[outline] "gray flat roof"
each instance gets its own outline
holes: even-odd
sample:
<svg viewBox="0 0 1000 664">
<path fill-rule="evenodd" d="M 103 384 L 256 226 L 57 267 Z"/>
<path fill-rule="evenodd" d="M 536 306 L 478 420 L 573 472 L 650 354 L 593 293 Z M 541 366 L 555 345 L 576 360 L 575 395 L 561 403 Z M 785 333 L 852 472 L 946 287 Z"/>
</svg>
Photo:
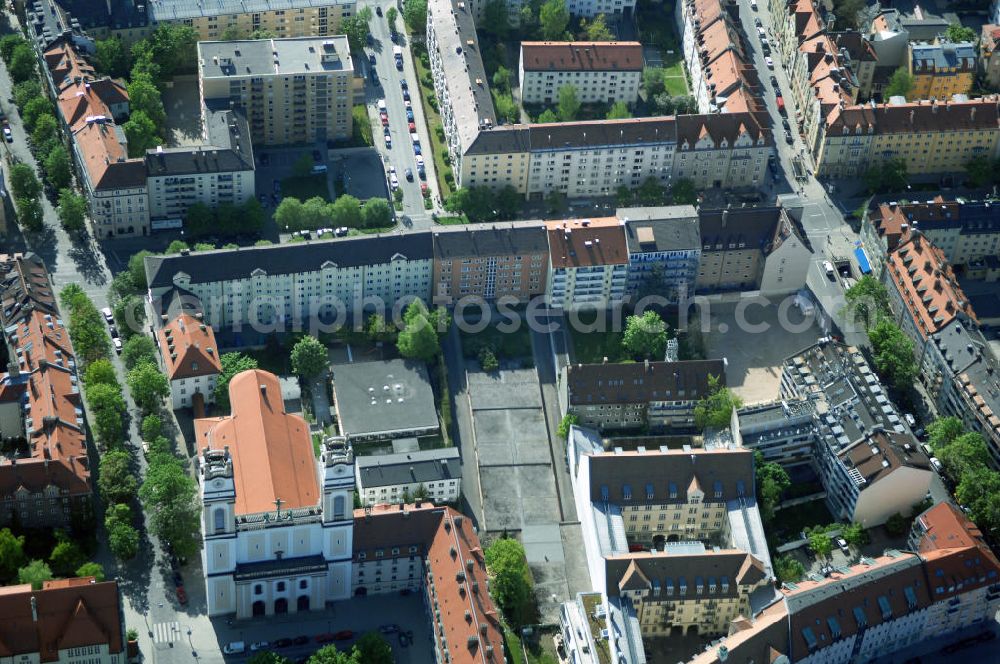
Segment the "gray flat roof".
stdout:
<svg viewBox="0 0 1000 664">
<path fill-rule="evenodd" d="M 690 205 L 656 207 L 618 208 L 616 217 L 625 221 L 626 235 L 629 252 L 634 253 L 697 250 L 702 246 L 699 221 L 696 209 Z M 639 229 L 651 229 L 650 237 L 646 237 L 646 232 Z"/>
<path fill-rule="evenodd" d="M 316 7 L 335 7 L 352 3 L 347 0 L 157 0 L 146 5 L 153 23 L 222 15 L 265 12 L 280 10 L 292 10 Z"/>
<path fill-rule="evenodd" d="M 346 435 L 354 436 L 407 431 L 438 427 L 438 422 L 433 394 L 426 367 L 422 361 L 396 359 L 392 360 L 335 365 L 334 370 L 334 391 L 341 427 Z"/>
<path fill-rule="evenodd" d="M 414 483 L 424 483 L 461 478 L 461 467 L 459 451 L 455 447 L 395 454 L 360 457 L 356 458 L 357 472 L 362 486 L 366 488 Z"/>
<path fill-rule="evenodd" d="M 304 74 L 353 70 L 347 38 L 343 36 L 324 37 L 301 37 L 273 39 L 217 41 L 198 41 L 198 53 L 200 72 L 203 78 L 246 77 L 285 74 Z"/>
</svg>

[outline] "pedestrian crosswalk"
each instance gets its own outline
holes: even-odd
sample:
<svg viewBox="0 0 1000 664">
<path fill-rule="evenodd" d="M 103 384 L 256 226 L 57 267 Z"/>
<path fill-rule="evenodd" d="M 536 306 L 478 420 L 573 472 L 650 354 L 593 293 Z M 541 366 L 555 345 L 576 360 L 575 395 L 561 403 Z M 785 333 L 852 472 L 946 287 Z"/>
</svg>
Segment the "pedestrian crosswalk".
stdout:
<svg viewBox="0 0 1000 664">
<path fill-rule="evenodd" d="M 168 643 L 176 641 L 180 638 L 180 624 L 176 621 L 154 623 L 154 643 Z"/>
</svg>

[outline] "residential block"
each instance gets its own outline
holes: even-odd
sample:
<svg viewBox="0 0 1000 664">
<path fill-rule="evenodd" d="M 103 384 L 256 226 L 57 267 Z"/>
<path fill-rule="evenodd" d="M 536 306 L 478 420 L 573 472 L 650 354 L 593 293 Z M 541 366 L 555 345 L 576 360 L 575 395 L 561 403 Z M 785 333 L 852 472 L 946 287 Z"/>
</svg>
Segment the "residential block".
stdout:
<svg viewBox="0 0 1000 664">
<path fill-rule="evenodd" d="M 567 84 L 575 89 L 577 98 L 582 103 L 608 103 L 623 102 L 631 104 L 637 101 L 644 61 L 640 42 L 521 42 L 519 65 L 519 79 L 522 103 L 553 105 L 559 102 L 559 90 Z"/>
</svg>

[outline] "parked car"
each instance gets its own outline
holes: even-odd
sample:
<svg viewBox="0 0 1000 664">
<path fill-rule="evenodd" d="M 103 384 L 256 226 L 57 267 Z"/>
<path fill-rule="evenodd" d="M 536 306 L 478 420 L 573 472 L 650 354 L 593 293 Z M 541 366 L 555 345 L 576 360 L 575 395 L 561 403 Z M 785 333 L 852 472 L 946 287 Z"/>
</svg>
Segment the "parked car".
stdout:
<svg viewBox="0 0 1000 664">
<path fill-rule="evenodd" d="M 384 136 L 384 138 L 385 146 L 387 150 L 392 148 L 392 145 L 390 136 L 388 134 Z"/>
<path fill-rule="evenodd" d="M 5 140 L 9 143 L 13 143 L 13 137 L 12 132 L 9 126 L 3 126 L 3 133 Z"/>
<path fill-rule="evenodd" d="M 412 109 L 408 108 L 406 109 L 406 113 L 407 121 L 410 122 L 414 122 L 414 115 Z"/>
<path fill-rule="evenodd" d="M 403 92 L 403 97 L 404 101 L 410 101 L 410 95 L 409 91 L 404 89 Z"/>
<path fill-rule="evenodd" d="M 369 57 L 369 61 L 372 66 L 376 65 L 376 57 L 374 53 L 370 53 L 368 57 Z"/>
<path fill-rule="evenodd" d="M 422 151 L 420 145 L 418 144 L 413 144 L 414 154 L 418 156 L 422 155 Z"/>
<path fill-rule="evenodd" d="M 408 124 L 408 129 L 411 133 L 416 131 L 416 127 L 414 121 L 410 121 Z"/>
<path fill-rule="evenodd" d="M 754 22 L 756 27 L 758 28 L 762 27 L 762 22 L 760 18 L 759 17 L 755 17 Z"/>
<path fill-rule="evenodd" d="M 120 338 L 113 338 L 112 341 L 115 352 L 120 355 L 123 347 L 122 342 Z"/>
<path fill-rule="evenodd" d="M 777 88 L 779 85 L 777 78 L 773 75 L 770 76 L 770 81 L 772 85 L 773 86 Z"/>
<path fill-rule="evenodd" d="M 404 174 L 406 178 L 406 180 L 412 182 L 414 178 L 413 179 L 413 174 L 411 169 L 410 168 L 406 168 Z"/>
<path fill-rule="evenodd" d="M 178 601 L 181 605 L 186 605 L 188 600 L 185 590 L 183 586 L 178 586 L 176 589 L 176 594 Z"/>
<path fill-rule="evenodd" d="M 112 339 L 116 339 L 120 336 L 118 331 L 115 325 L 109 325 L 109 332 Z"/>
<path fill-rule="evenodd" d="M 322 154 L 321 154 L 320 150 L 313 150 L 312 152 L 312 156 L 315 162 L 322 162 L 323 160 Z"/>
<path fill-rule="evenodd" d="M 848 544 L 845 539 L 839 538 L 835 541 L 839 549 L 846 555 L 850 555 L 850 550 Z"/>
<path fill-rule="evenodd" d="M 179 588 L 183 587 L 183 577 L 177 569 L 172 572 L 172 580 L 175 586 L 175 587 Z"/>
<path fill-rule="evenodd" d="M 260 641 L 250 644 L 250 652 L 255 652 L 266 649 L 270 647 L 270 642 L 266 641 Z"/>
<path fill-rule="evenodd" d="M 103 316 L 107 324 L 111 325 L 114 322 L 113 313 L 110 307 L 106 307 L 101 309 L 101 313 Z"/>
<path fill-rule="evenodd" d="M 222 649 L 224 654 L 230 655 L 237 654 L 243 654 L 246 650 L 246 644 L 242 641 L 237 641 L 228 643 Z"/>
<path fill-rule="evenodd" d="M 402 90 L 408 90 L 408 85 L 407 81 L 404 79 L 400 81 L 400 85 Z"/>
<path fill-rule="evenodd" d="M 303 645 L 309 642 L 309 637 L 305 635 L 300 635 L 293 638 L 291 642 L 295 645 Z"/>
<path fill-rule="evenodd" d="M 349 640 L 353 638 L 354 634 L 352 630 L 342 630 L 333 634 L 333 639 L 336 641 L 340 641 Z"/>
<path fill-rule="evenodd" d="M 293 642 L 291 638 L 280 638 L 273 642 L 273 647 L 279 648 L 283 648 L 291 646 Z"/>
<path fill-rule="evenodd" d="M 787 144 L 792 145 L 794 142 L 794 138 L 791 132 L 787 130 L 784 133 L 785 140 Z"/>
<path fill-rule="evenodd" d="M 376 15 L 380 17 L 384 16 L 383 15 L 383 12 L 381 6 L 376 6 Z"/>
<path fill-rule="evenodd" d="M 315 636 L 316 643 L 323 644 L 329 643 L 336 639 L 333 633 L 325 632 L 327 633 L 322 633 Z"/>
<path fill-rule="evenodd" d="M 378 630 L 381 634 L 386 635 L 392 634 L 400 631 L 400 626 L 397 624 L 385 624 L 380 626 L 379 626 Z"/>
<path fill-rule="evenodd" d="M 772 70 L 774 69 L 774 64 L 773 60 L 769 57 L 765 57 L 765 63 L 768 68 Z"/>
</svg>

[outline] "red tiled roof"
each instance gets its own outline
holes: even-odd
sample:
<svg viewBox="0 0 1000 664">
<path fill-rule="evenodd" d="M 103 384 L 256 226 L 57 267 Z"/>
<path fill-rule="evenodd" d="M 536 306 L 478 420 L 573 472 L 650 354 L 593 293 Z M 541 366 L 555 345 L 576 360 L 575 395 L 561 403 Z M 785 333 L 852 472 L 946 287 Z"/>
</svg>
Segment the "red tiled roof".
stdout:
<svg viewBox="0 0 1000 664">
<path fill-rule="evenodd" d="M 523 67 L 526 71 L 641 71 L 643 66 L 642 45 L 638 42 L 521 42 L 521 59 Z"/>
<path fill-rule="evenodd" d="M 45 582 L 41 590 L 33 592 L 28 584 L 12 586 L 0 589 L 0 615 L 4 616 L 0 624 L 0 655 L 8 657 L 38 653 L 42 662 L 59 662 L 59 651 L 89 646 L 106 645 L 111 655 L 123 652 L 123 628 L 117 581 L 96 583 L 92 577 Z M 32 597 L 36 603 L 33 616 Z"/>
<path fill-rule="evenodd" d="M 180 314 L 157 333 L 158 342 L 168 377 L 172 380 L 201 376 L 215 375 L 221 373 L 221 364 L 212 327 L 188 314 Z"/>
<path fill-rule="evenodd" d="M 194 422 L 198 449 L 207 446 L 215 451 L 228 448 L 232 457 L 236 499 L 235 511 L 237 515 L 257 514 L 273 510 L 279 498 L 283 509 L 294 509 L 319 506 L 320 496 L 317 466 L 308 425 L 302 417 L 285 412 L 279 380 L 275 375 L 262 370 L 252 370 L 239 373 L 230 381 L 229 388 L 232 415 L 227 417 L 199 419 Z"/>
</svg>

